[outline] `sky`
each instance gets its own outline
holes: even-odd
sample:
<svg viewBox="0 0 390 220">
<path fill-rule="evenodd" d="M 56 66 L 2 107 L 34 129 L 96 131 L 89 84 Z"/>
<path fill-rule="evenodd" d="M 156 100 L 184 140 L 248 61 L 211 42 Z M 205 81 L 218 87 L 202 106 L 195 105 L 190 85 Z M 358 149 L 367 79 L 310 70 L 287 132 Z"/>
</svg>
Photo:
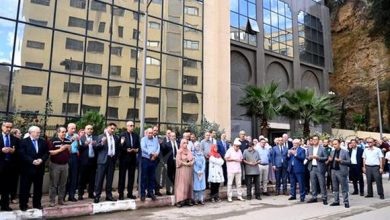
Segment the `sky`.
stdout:
<svg viewBox="0 0 390 220">
<path fill-rule="evenodd" d="M 2 39 L 0 42 L 0 62 L 5 62 L 10 63 L 11 58 L 14 39 L 14 37 L 15 23 L 7 20 L 3 19 L 0 18 L 0 35 Z M 15 19 L 16 15 L 18 1 L 14 0 L 1 0 L 0 12 L 0 16 L 3 17 Z"/>
</svg>

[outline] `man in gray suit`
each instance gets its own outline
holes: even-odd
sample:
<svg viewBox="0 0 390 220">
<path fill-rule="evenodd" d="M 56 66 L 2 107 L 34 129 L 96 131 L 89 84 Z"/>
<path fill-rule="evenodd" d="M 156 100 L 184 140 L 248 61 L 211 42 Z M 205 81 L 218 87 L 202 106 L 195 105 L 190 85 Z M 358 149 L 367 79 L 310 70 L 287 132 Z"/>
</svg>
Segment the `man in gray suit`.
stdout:
<svg viewBox="0 0 390 220">
<path fill-rule="evenodd" d="M 322 196 L 323 204 L 327 206 L 327 192 L 325 182 L 325 174 L 326 170 L 325 161 L 328 159 L 324 147 L 319 145 L 319 136 L 315 135 L 311 137 L 313 145 L 309 147 L 308 152 L 308 168 L 310 172 L 310 179 L 312 187 L 312 199 L 309 200 L 308 203 L 313 203 L 317 202 L 318 186 L 319 185 Z"/>
<path fill-rule="evenodd" d="M 341 149 L 340 144 L 340 140 L 336 139 L 332 142 L 334 149 L 331 153 L 329 157 L 330 166 L 331 170 L 334 199 L 334 202 L 330 206 L 340 206 L 339 193 L 339 185 L 341 185 L 341 189 L 343 197 L 343 200 L 345 208 L 349 208 L 349 199 L 348 201 L 349 186 L 348 182 L 349 166 L 351 162 L 349 153 L 346 149 Z"/>
</svg>

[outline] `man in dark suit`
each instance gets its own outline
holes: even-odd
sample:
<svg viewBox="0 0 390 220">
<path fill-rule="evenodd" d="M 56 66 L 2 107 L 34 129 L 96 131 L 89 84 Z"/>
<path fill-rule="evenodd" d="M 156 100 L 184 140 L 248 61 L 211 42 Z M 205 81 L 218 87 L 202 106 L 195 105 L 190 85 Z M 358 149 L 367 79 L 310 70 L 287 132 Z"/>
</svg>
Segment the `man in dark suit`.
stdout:
<svg viewBox="0 0 390 220">
<path fill-rule="evenodd" d="M 8 180 L 20 171 L 17 168 L 18 163 L 17 158 L 17 152 L 19 141 L 17 138 L 10 134 L 12 127 L 12 123 L 8 121 L 3 121 L 1 127 L 2 135 L 0 135 L 0 180 L 1 178 L 0 184 L 1 202 L 0 200 L 1 207 L 1 211 L 13 211 L 9 206 L 9 201 L 10 193 L 13 187 L 12 182 Z"/>
<path fill-rule="evenodd" d="M 287 161 L 288 159 L 288 171 L 290 176 L 291 186 L 290 192 L 291 198 L 290 196 L 289 200 L 295 200 L 296 198 L 296 183 L 298 182 L 300 194 L 300 201 L 304 203 L 306 191 L 305 193 L 304 179 L 305 167 L 304 162 L 306 158 L 306 156 L 305 149 L 301 147 L 301 143 L 299 139 L 295 139 L 294 141 L 293 139 L 293 146 L 288 152 Z"/>
<path fill-rule="evenodd" d="M 273 147 L 271 154 L 273 169 L 275 173 L 276 181 L 276 194 L 280 196 L 280 192 L 281 184 L 283 184 L 283 193 L 287 195 L 287 173 L 288 163 L 287 158 L 288 148 L 283 145 L 283 141 L 282 138 L 277 138 L 277 145 Z"/>
<path fill-rule="evenodd" d="M 106 128 L 104 134 L 101 134 L 98 138 L 97 144 L 95 148 L 97 156 L 97 166 L 95 182 L 95 196 L 94 203 L 99 203 L 102 190 L 103 181 L 106 177 L 105 194 L 106 192 L 106 201 L 116 201 L 112 195 L 112 185 L 114 176 L 115 168 L 116 161 L 119 153 L 119 138 L 114 134 L 117 127 L 115 123 L 110 123 Z"/>
<path fill-rule="evenodd" d="M 137 165 L 137 157 L 136 157 L 140 147 L 140 139 L 139 135 L 134 132 L 135 125 L 133 121 L 129 121 L 126 125 L 127 127 L 127 131 L 122 133 L 120 136 L 121 137 L 119 161 L 119 179 L 118 184 L 119 200 L 124 200 L 124 191 L 126 179 L 126 173 L 128 177 L 127 192 L 127 198 L 133 199 L 137 198 L 133 195 L 133 191 L 135 176 L 135 172 Z"/>
<path fill-rule="evenodd" d="M 225 155 L 230 146 L 226 138 L 226 134 L 224 133 L 222 134 L 221 135 L 221 139 L 217 141 L 217 147 L 218 151 L 223 159 L 224 157 L 225 159 Z M 222 166 L 223 169 L 224 181 L 225 179 L 224 184 L 226 187 L 228 178 L 227 174 L 227 171 L 226 160 L 225 162 Z"/>
<path fill-rule="evenodd" d="M 167 183 L 166 188 L 167 195 L 172 195 L 174 190 L 175 177 L 176 167 L 176 156 L 179 149 L 179 143 L 177 140 L 176 133 L 172 131 L 170 133 L 170 141 L 165 143 L 162 147 L 162 152 L 164 160 L 164 161 L 167 165 L 167 173 L 168 179 Z"/>
<path fill-rule="evenodd" d="M 310 178 L 312 189 L 312 199 L 309 200 L 308 203 L 313 203 L 317 202 L 318 186 L 319 186 L 322 196 L 323 204 L 327 206 L 327 193 L 325 179 L 326 167 L 325 163 L 328 159 L 324 147 L 319 145 L 319 138 L 316 134 L 312 138 L 312 146 L 309 147 L 308 152 L 308 168 L 310 172 Z"/>
<path fill-rule="evenodd" d="M 80 155 L 79 156 L 79 162 L 80 168 L 79 173 L 78 200 L 83 200 L 83 195 L 88 183 L 88 198 L 94 198 L 94 191 L 97 161 L 96 160 L 96 154 L 95 150 L 97 143 L 97 137 L 93 135 L 93 125 L 86 125 L 85 130 L 85 135 L 79 138 L 81 143 L 79 150 Z"/>
<path fill-rule="evenodd" d="M 19 154 L 21 161 L 21 177 L 20 184 L 19 203 L 21 211 L 26 211 L 28 207 L 28 201 L 30 194 L 30 189 L 32 184 L 34 185 L 33 198 L 33 208 L 42 209 L 41 200 L 42 196 L 42 192 L 43 178 L 45 170 L 45 162 L 49 157 L 47 144 L 44 140 L 40 138 L 40 128 L 36 126 L 31 126 L 29 129 L 29 136 L 21 141 Z"/>
<path fill-rule="evenodd" d="M 293 142 L 289 140 L 289 138 L 288 133 L 287 135 L 286 133 L 282 135 L 283 142 L 283 146 L 289 149 L 291 149 L 293 146 Z"/>
<path fill-rule="evenodd" d="M 357 147 L 357 141 L 353 138 L 350 143 L 349 153 L 351 160 L 350 168 L 349 173 L 349 179 L 352 180 L 354 189 L 352 195 L 357 195 L 360 191 L 360 196 L 364 196 L 364 184 L 362 166 L 363 168 L 363 160 L 362 156 L 364 151 L 362 148 Z M 358 188 L 358 181 L 359 183 L 359 191 Z"/>
</svg>

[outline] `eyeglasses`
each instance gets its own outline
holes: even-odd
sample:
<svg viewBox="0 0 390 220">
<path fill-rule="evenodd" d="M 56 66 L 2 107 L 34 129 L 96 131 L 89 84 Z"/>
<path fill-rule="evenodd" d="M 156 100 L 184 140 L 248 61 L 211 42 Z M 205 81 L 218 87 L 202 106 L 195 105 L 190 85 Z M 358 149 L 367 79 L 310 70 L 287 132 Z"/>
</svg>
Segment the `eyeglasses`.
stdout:
<svg viewBox="0 0 390 220">
<path fill-rule="evenodd" d="M 129 125 L 130 127 L 134 127 L 134 125 Z"/>
</svg>

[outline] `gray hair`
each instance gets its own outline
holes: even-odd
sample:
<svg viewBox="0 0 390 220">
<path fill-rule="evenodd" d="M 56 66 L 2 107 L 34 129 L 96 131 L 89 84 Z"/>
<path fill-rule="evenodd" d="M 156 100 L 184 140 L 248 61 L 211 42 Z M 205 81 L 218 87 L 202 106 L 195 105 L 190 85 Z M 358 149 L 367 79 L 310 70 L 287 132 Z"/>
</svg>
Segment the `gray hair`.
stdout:
<svg viewBox="0 0 390 220">
<path fill-rule="evenodd" d="M 30 128 L 29 126 L 28 133 L 30 134 L 35 131 L 40 131 L 40 128 L 37 126 L 31 126 Z"/>
</svg>

